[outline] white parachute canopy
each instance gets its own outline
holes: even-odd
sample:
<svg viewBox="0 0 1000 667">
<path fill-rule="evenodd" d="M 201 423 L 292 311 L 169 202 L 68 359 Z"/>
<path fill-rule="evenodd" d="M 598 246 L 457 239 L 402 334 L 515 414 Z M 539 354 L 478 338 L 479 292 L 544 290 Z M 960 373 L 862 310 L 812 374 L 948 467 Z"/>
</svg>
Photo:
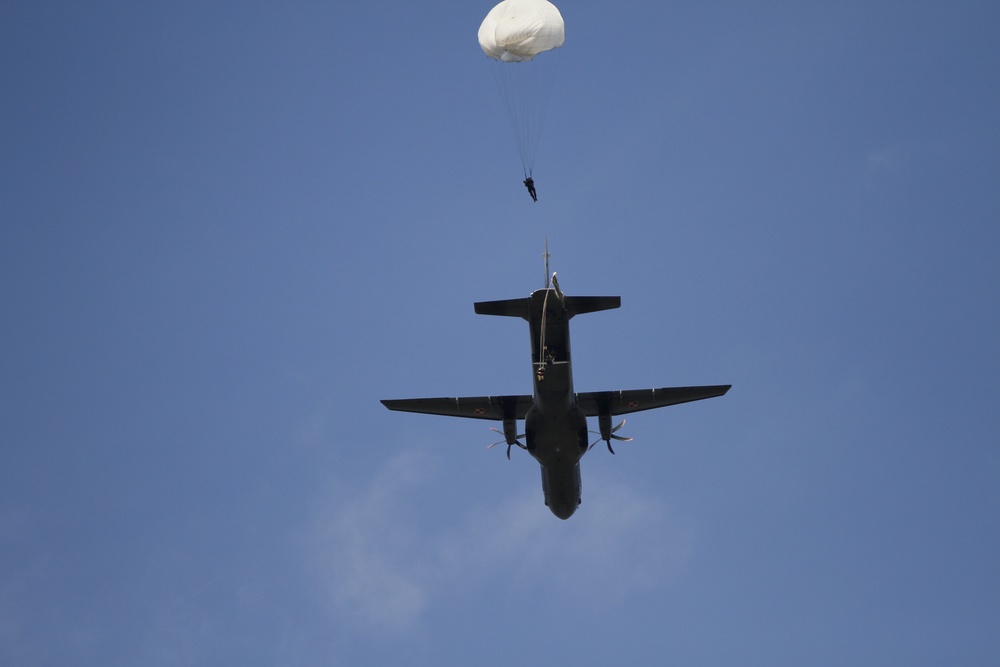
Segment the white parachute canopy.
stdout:
<svg viewBox="0 0 1000 667">
<path fill-rule="evenodd" d="M 506 62 L 530 61 L 538 54 L 561 46 L 564 41 L 564 22 L 558 9 L 546 0 L 503 0 L 492 9 L 481 24 L 478 35 L 480 46 L 489 57 Z"/>
<path fill-rule="evenodd" d="M 478 39 L 485 54 L 495 61 L 491 63 L 497 84 L 509 112 L 525 174 L 531 175 L 538 143 L 555 77 L 556 61 L 552 54 L 545 54 L 536 60 L 535 57 L 562 45 L 564 41 L 564 22 L 559 10 L 547 0 L 503 0 L 490 11 L 479 28 Z"/>
</svg>

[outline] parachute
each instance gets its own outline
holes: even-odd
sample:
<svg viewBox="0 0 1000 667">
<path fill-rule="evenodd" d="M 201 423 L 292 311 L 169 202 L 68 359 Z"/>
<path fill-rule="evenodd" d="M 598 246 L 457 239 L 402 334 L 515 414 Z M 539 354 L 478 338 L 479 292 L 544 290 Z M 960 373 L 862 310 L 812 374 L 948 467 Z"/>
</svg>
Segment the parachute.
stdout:
<svg viewBox="0 0 1000 667">
<path fill-rule="evenodd" d="M 484 52 L 493 59 L 508 62 L 530 61 L 538 54 L 561 46 L 564 41 L 564 23 L 558 9 L 546 0 L 504 0 L 495 6 L 487 15 L 480 27 L 478 35 L 480 44 Z"/>
<path fill-rule="evenodd" d="M 555 61 L 552 54 L 544 53 L 562 45 L 564 41 L 564 22 L 558 9 L 546 0 L 503 0 L 489 12 L 480 26 L 478 36 L 480 45 L 486 55 L 495 61 L 491 63 L 494 75 L 510 116 L 526 178 L 531 176 L 541 128 L 544 123 L 549 98 L 554 81 Z"/>
</svg>

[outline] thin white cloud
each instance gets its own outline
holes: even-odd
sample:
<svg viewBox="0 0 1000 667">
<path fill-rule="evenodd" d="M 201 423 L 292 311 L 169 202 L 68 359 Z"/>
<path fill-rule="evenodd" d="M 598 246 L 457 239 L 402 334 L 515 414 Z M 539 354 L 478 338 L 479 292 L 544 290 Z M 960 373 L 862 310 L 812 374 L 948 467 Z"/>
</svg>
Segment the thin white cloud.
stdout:
<svg viewBox="0 0 1000 667">
<path fill-rule="evenodd" d="M 540 585 L 559 588 L 564 595 L 613 604 L 638 591 L 667 584 L 681 571 L 693 552 L 694 539 L 690 524 L 654 497 L 645 497 L 628 485 L 604 479 L 592 471 L 584 504 L 575 516 L 564 522 L 552 517 L 542 503 L 540 490 L 524 484 L 490 507 L 480 505 L 444 529 L 431 527 L 414 512 L 407 512 L 408 497 L 418 496 L 435 481 L 435 470 L 428 456 L 410 451 L 391 461 L 363 491 L 335 503 L 318 524 L 314 561 L 337 616 L 353 625 L 374 630 L 403 630 L 417 622 L 425 611 L 452 595 L 474 595 L 476 590 L 504 581 L 507 587 L 521 587 L 527 591 Z"/>
<path fill-rule="evenodd" d="M 399 520 L 400 510 L 399 499 L 406 488 L 428 477 L 428 470 L 420 453 L 403 453 L 391 462 L 361 494 L 340 503 L 321 521 L 316 564 L 330 592 L 334 609 L 339 616 L 356 619 L 362 624 L 394 628 L 404 627 L 417 617 L 427 604 L 426 586 L 416 569 L 425 557 L 413 554 L 417 547 L 415 534 L 407 522 Z"/>
</svg>

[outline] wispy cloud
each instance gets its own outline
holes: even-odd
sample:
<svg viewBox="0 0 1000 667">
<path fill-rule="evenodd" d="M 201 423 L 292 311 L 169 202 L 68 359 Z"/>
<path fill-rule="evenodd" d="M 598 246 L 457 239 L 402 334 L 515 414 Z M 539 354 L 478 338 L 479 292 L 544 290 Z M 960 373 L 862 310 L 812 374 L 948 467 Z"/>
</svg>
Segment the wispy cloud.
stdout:
<svg viewBox="0 0 1000 667">
<path fill-rule="evenodd" d="M 361 627 L 402 630 L 419 621 L 422 614 L 450 595 L 468 595 L 499 580 L 529 590 L 540 585 L 559 588 L 565 596 L 616 603 L 634 592 L 668 583 L 683 567 L 694 549 L 693 531 L 690 524 L 654 497 L 645 497 L 628 486 L 591 473 L 582 509 L 566 523 L 552 517 L 541 502 L 539 490 L 524 484 L 491 506 L 479 505 L 454 522 L 438 528 L 405 511 L 408 496 L 433 483 L 436 470 L 429 457 L 407 452 L 393 460 L 362 490 L 352 497 L 333 502 L 318 524 L 313 556 L 336 615 Z"/>
<path fill-rule="evenodd" d="M 408 524 L 399 520 L 399 499 L 404 491 L 418 481 L 428 478 L 429 473 L 423 457 L 417 453 L 405 453 L 390 462 L 361 494 L 337 503 L 320 521 L 315 562 L 329 590 L 336 614 L 371 625 L 398 628 L 408 625 L 427 606 L 427 583 L 419 571 L 428 554 L 413 553 L 420 550 L 416 535 Z"/>
</svg>

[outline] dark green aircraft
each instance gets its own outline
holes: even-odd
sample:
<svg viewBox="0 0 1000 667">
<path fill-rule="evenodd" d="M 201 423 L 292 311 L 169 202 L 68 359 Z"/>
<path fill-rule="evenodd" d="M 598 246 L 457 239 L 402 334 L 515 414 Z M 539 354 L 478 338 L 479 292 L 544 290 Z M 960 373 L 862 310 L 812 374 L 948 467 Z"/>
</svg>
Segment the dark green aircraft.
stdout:
<svg viewBox="0 0 1000 667">
<path fill-rule="evenodd" d="M 500 421 L 503 425 L 503 443 L 507 443 L 507 457 L 514 445 L 526 450 L 540 463 L 545 503 L 558 518 L 567 520 L 581 503 L 581 478 L 579 461 L 588 450 L 603 439 L 613 455 L 611 440 L 630 441 L 616 433 L 625 421 L 612 428 L 613 416 L 725 395 L 732 385 L 723 385 L 577 393 L 573 389 L 569 333 L 569 320 L 576 315 L 620 307 L 620 297 L 568 297 L 563 294 L 553 272 L 551 282 L 527 298 L 474 303 L 477 314 L 520 317 L 530 324 L 534 395 L 382 400 L 383 405 L 392 410 Z M 598 417 L 600 439 L 590 443 L 586 417 Z M 525 419 L 525 434 L 517 435 L 517 420 Z"/>
</svg>

